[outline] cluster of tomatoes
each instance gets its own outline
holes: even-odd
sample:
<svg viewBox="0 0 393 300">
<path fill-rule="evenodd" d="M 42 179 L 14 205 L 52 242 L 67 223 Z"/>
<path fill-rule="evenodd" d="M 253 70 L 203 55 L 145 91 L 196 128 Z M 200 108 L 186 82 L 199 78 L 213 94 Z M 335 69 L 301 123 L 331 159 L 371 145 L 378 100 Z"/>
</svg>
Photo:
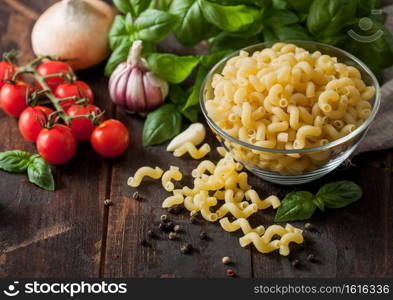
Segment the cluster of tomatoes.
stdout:
<svg viewBox="0 0 393 300">
<path fill-rule="evenodd" d="M 57 114 L 53 105 L 47 106 L 40 105 L 36 106 L 28 106 L 28 100 L 33 93 L 42 91 L 41 96 L 45 99 L 46 95 L 38 81 L 35 86 L 21 80 L 20 75 L 16 80 L 12 80 L 17 68 L 14 64 L 3 60 L 0 64 L 0 106 L 6 114 L 15 117 L 19 117 L 18 123 L 20 132 L 26 140 L 36 143 L 38 153 L 51 164 L 63 164 L 72 159 L 76 152 L 77 146 L 77 141 L 90 141 L 93 148 L 100 155 L 106 157 L 116 157 L 123 153 L 128 146 L 129 136 L 127 128 L 119 121 L 112 119 L 104 121 L 101 109 L 93 104 L 94 98 L 92 90 L 85 82 L 76 80 L 66 80 L 75 76 L 72 69 L 67 63 L 59 61 L 44 61 L 35 69 L 35 73 L 45 78 L 45 82 L 54 96 L 58 99 L 72 98 L 73 99 L 59 102 L 65 114 L 73 120 L 68 124 L 64 124 Z M 88 104 L 78 104 L 75 99 L 88 99 Z M 98 121 L 93 119 L 81 116 L 98 116 Z M 56 74 L 64 74 L 64 76 L 56 76 Z"/>
</svg>

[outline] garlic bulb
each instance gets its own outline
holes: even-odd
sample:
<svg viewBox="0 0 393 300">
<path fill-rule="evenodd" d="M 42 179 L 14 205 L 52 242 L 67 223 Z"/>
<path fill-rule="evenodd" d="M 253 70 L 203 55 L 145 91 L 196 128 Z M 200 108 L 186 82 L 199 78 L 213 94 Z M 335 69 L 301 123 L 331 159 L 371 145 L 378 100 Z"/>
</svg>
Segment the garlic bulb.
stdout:
<svg viewBox="0 0 393 300">
<path fill-rule="evenodd" d="M 149 70 L 146 60 L 141 57 L 142 45 L 142 41 L 137 41 L 133 42 L 127 61 L 118 65 L 112 74 L 109 81 L 109 89 L 111 98 L 114 103 L 123 107 L 131 113 L 142 113 L 150 111 L 162 104 L 163 101 L 167 95 L 169 88 L 167 83 Z"/>
<path fill-rule="evenodd" d="M 108 56 L 110 52 L 108 40 L 108 36 L 115 13 L 111 6 L 100 0 L 62 0 L 49 7 L 39 18 L 36 22 L 33 29 L 31 37 L 33 50 L 36 55 L 49 55 L 64 59 L 69 59 L 69 63 L 75 71 L 91 67 L 101 62 Z"/>
</svg>

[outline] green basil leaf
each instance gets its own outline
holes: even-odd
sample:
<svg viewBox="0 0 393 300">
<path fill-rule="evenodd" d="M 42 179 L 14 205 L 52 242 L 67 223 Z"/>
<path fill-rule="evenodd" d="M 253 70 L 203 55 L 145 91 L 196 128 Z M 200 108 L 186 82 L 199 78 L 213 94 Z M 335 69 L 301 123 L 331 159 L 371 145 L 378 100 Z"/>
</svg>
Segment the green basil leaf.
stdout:
<svg viewBox="0 0 393 300">
<path fill-rule="evenodd" d="M 272 25 L 270 26 L 279 27 L 286 25 L 294 24 L 298 22 L 299 18 L 293 13 L 287 10 L 272 10 L 269 14 L 269 15 L 265 20 L 266 23 Z"/>
<path fill-rule="evenodd" d="M 300 13 L 308 13 L 309 11 L 309 9 L 313 1 L 309 0 L 287 0 L 288 4 L 291 8 Z"/>
<path fill-rule="evenodd" d="M 113 0 L 114 3 L 117 8 L 124 13 L 132 13 L 130 14 L 134 17 L 140 16 L 139 15 L 150 6 L 151 0 Z"/>
<path fill-rule="evenodd" d="M 356 184 L 350 181 L 338 181 L 340 182 L 331 183 L 323 185 L 315 196 L 319 199 L 324 203 L 326 207 L 333 208 L 339 208 L 344 207 L 358 200 L 362 197 L 362 189 Z"/>
<path fill-rule="evenodd" d="M 49 164 L 40 156 L 36 154 L 37 155 L 33 155 L 27 169 L 28 177 L 30 182 L 35 184 L 39 187 L 46 190 L 50 191 L 54 191 L 55 187 L 54 181 Z"/>
<path fill-rule="evenodd" d="M 153 9 L 149 9 L 141 13 L 134 23 L 135 27 L 134 40 L 140 39 L 140 40 L 149 42 L 156 43 L 160 41 L 166 37 L 177 25 L 179 20 L 178 16 L 176 16 L 166 12 Z"/>
<path fill-rule="evenodd" d="M 286 195 L 277 211 L 275 218 L 275 222 L 284 222 L 301 220 L 305 220 L 310 218 L 313 214 L 317 206 L 313 203 L 314 195 L 309 192 L 303 191 L 299 191 L 297 192 L 292 192 Z"/>
<path fill-rule="evenodd" d="M 298 24 L 294 24 L 292 25 L 277 27 L 275 27 L 271 30 L 273 31 L 275 36 L 281 41 L 290 40 L 310 40 L 312 39 L 305 28 L 302 26 Z"/>
<path fill-rule="evenodd" d="M 372 12 L 373 9 L 377 9 L 380 8 L 380 0 L 358 0 L 357 6 L 357 10 L 356 15 L 359 17 L 365 17 L 369 16 Z"/>
<path fill-rule="evenodd" d="M 381 24 L 374 21 L 371 30 L 364 31 L 360 30 L 357 26 L 353 26 L 349 34 L 351 37 L 347 43 L 345 43 L 344 48 L 356 56 L 364 62 L 376 73 L 380 72 L 393 64 L 393 37 L 391 32 Z"/>
<path fill-rule="evenodd" d="M 226 56 L 232 53 L 234 51 L 230 49 L 228 50 L 224 50 L 218 51 L 208 55 L 203 55 L 201 58 L 200 62 L 202 66 L 208 69 L 210 69 Z"/>
<path fill-rule="evenodd" d="M 267 27 L 265 27 L 265 29 L 263 31 L 263 35 L 265 42 L 276 42 L 280 40 L 273 30 L 271 28 Z"/>
<path fill-rule="evenodd" d="M 196 106 L 193 106 L 181 111 L 181 112 L 183 115 L 185 117 L 190 121 L 193 123 L 197 122 L 199 118 L 199 113 L 200 115 L 201 110 L 199 105 L 194 105 Z"/>
<path fill-rule="evenodd" d="M 232 50 L 234 51 L 256 43 L 261 42 L 261 41 L 260 37 L 256 36 L 239 36 L 225 32 L 222 32 L 212 39 L 210 43 L 210 51 L 213 52 L 218 52 L 224 50 Z"/>
<path fill-rule="evenodd" d="M 31 157 L 30 153 L 24 151 L 18 150 L 14 150 L 10 151 L 2 152 L 0 154 L 0 169 L 8 172 L 15 173 L 22 173 L 26 171 Z"/>
<path fill-rule="evenodd" d="M 109 44 L 111 49 L 113 50 L 115 49 L 122 44 L 122 42 L 129 40 L 129 32 L 127 31 L 126 24 L 126 20 L 125 16 L 121 15 L 117 15 L 114 20 L 111 29 L 109 33 Z"/>
<path fill-rule="evenodd" d="M 171 101 L 173 103 L 177 105 L 181 105 L 185 103 L 186 102 L 189 95 L 180 85 L 176 84 L 171 84 L 170 87 L 168 97 Z"/>
<path fill-rule="evenodd" d="M 343 29 L 352 23 L 356 15 L 357 3 L 359 1 L 349 0 L 314 0 L 311 6 L 307 21 L 308 30 L 315 36 L 319 38 L 334 36 L 341 33 Z"/>
<path fill-rule="evenodd" d="M 189 108 L 193 106 L 199 105 L 200 95 L 200 90 L 203 82 L 208 72 L 208 69 L 201 65 L 198 70 L 198 71 L 194 85 L 192 89 L 192 91 L 188 99 L 182 110 L 183 112 L 185 111 Z"/>
<path fill-rule="evenodd" d="M 132 43 L 130 40 L 125 40 L 121 42 L 121 43 L 112 53 L 109 58 L 105 67 L 105 76 L 110 76 L 118 64 L 127 60 L 128 55 L 130 47 L 131 47 Z"/>
<path fill-rule="evenodd" d="M 193 47 L 200 42 L 210 37 L 217 32 L 217 28 L 213 26 L 206 21 L 204 17 L 198 1 L 192 0 L 173 0 L 170 7 L 169 12 L 175 15 L 179 16 L 180 20 L 179 25 L 175 31 L 175 35 L 178 41 L 184 45 L 188 47 Z"/>
<path fill-rule="evenodd" d="M 154 53 L 148 56 L 148 64 L 152 71 L 163 79 L 171 83 L 179 83 L 183 81 L 190 75 L 193 70 L 199 63 L 199 58 L 194 56 L 178 56 L 173 54 L 161 53 Z"/>
<path fill-rule="evenodd" d="M 174 104 L 170 103 L 171 104 L 165 104 L 160 107 L 152 112 L 148 114 L 144 125 L 143 134 L 143 146 L 149 146 L 159 144 L 164 142 L 174 137 L 180 132 L 182 123 L 182 117 L 180 113 Z"/>
<path fill-rule="evenodd" d="M 203 14 L 207 21 L 221 29 L 229 32 L 246 31 L 250 26 L 254 24 L 261 15 L 261 11 L 254 7 L 243 5 L 226 6 L 218 4 L 205 0 L 198 0 L 200 6 L 202 10 Z"/>
<path fill-rule="evenodd" d="M 288 4 L 286 0 L 272 0 L 273 8 L 275 9 L 284 10 L 288 9 Z"/>
</svg>

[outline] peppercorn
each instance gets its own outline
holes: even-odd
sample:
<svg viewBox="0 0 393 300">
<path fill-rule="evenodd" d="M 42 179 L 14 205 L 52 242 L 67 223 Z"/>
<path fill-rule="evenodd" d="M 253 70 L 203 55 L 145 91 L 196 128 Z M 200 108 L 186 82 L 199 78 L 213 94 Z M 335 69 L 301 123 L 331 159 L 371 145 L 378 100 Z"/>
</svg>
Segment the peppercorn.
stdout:
<svg viewBox="0 0 393 300">
<path fill-rule="evenodd" d="M 305 229 L 311 230 L 315 229 L 313 225 L 310 223 L 306 223 L 304 227 L 305 227 Z"/>
<path fill-rule="evenodd" d="M 169 221 L 166 223 L 166 232 L 168 232 L 173 231 L 174 227 L 175 226 L 173 222 Z"/>
<path fill-rule="evenodd" d="M 146 239 L 142 239 L 140 243 L 143 247 L 148 247 L 149 245 L 149 244 Z"/>
<path fill-rule="evenodd" d="M 161 222 L 158 227 L 161 231 L 165 231 L 166 227 L 166 224 L 162 222 Z"/>
<path fill-rule="evenodd" d="M 168 219 L 167 215 L 161 215 L 160 219 L 163 223 L 164 222 L 168 221 Z"/>
<path fill-rule="evenodd" d="M 198 223 L 198 219 L 195 215 L 190 217 L 190 222 L 193 224 L 197 224 Z"/>
<path fill-rule="evenodd" d="M 135 191 L 132 196 L 133 199 L 135 200 L 139 200 L 140 198 L 140 196 L 138 192 L 136 191 Z"/>
<path fill-rule="evenodd" d="M 292 267 L 297 268 L 300 266 L 300 261 L 298 259 L 294 259 L 291 264 L 292 264 Z"/>
<path fill-rule="evenodd" d="M 172 240 L 176 239 L 177 235 L 176 232 L 170 232 L 168 236 L 169 239 Z"/>
<path fill-rule="evenodd" d="M 222 258 L 222 263 L 226 265 L 231 263 L 232 261 L 230 257 L 226 256 Z"/>
<path fill-rule="evenodd" d="M 107 206 L 111 206 L 113 204 L 111 200 L 110 199 L 106 199 L 104 202 L 104 205 Z"/>
<path fill-rule="evenodd" d="M 231 269 L 227 269 L 226 272 L 227 277 L 235 277 L 236 275 L 236 273 Z"/>
<path fill-rule="evenodd" d="M 311 262 L 315 262 L 315 255 L 314 254 L 310 254 L 307 256 L 307 260 Z"/>
<path fill-rule="evenodd" d="M 182 245 L 180 249 L 180 250 L 183 254 L 187 254 L 191 252 L 193 248 L 191 244 L 184 244 L 186 245 Z"/>
<path fill-rule="evenodd" d="M 179 205 L 174 205 L 176 206 L 173 206 L 169 208 L 168 207 L 168 211 L 169 213 L 177 215 L 178 214 L 183 210 L 183 207 Z"/>
<path fill-rule="evenodd" d="M 148 230 L 147 235 L 151 238 L 152 238 L 156 237 L 155 232 L 152 230 Z"/>
<path fill-rule="evenodd" d="M 199 236 L 201 240 L 207 240 L 208 238 L 208 236 L 206 232 L 204 231 L 202 231 Z"/>
<path fill-rule="evenodd" d="M 182 229 L 180 225 L 175 225 L 174 228 L 175 233 L 176 232 L 180 232 Z"/>
</svg>

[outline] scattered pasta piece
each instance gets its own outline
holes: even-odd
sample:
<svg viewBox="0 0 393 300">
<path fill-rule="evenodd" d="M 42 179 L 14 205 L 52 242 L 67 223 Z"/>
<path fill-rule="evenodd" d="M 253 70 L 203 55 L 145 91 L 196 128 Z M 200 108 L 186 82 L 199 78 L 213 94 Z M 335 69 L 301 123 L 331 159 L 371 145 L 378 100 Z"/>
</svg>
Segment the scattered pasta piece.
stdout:
<svg viewBox="0 0 393 300">
<path fill-rule="evenodd" d="M 292 242 L 299 244 L 301 244 L 304 240 L 302 233 L 302 230 L 296 228 L 289 224 L 287 224 L 285 228 L 281 226 L 277 225 L 273 225 L 267 228 L 264 234 L 261 236 L 254 232 L 249 233 L 239 239 L 240 245 L 244 247 L 251 243 L 253 243 L 257 250 L 262 253 L 268 253 L 273 251 L 279 248 L 279 253 L 284 256 L 288 256 L 290 252 L 289 245 Z M 274 235 L 279 235 L 281 239 L 277 240 L 272 240 Z"/>
<path fill-rule="evenodd" d="M 162 180 L 162 185 L 166 191 L 173 191 L 175 187 L 171 180 L 179 181 L 181 180 L 183 176 L 178 167 L 170 166 L 170 169 L 163 173 L 161 180 Z"/>
<path fill-rule="evenodd" d="M 195 159 L 200 159 L 207 155 L 211 150 L 211 149 L 208 143 L 203 144 L 198 150 L 192 143 L 188 142 L 177 148 L 174 152 L 174 156 L 176 157 L 180 157 L 187 153 L 189 153 L 190 156 Z"/>
<path fill-rule="evenodd" d="M 134 176 L 129 178 L 127 182 L 128 185 L 132 187 L 138 187 L 141 183 L 144 177 L 149 177 L 154 179 L 158 179 L 162 176 L 163 172 L 162 168 L 157 167 L 153 168 L 149 167 L 141 167 L 135 172 Z"/>
<path fill-rule="evenodd" d="M 251 232 L 254 232 L 260 236 L 261 235 L 265 232 L 265 228 L 261 225 L 253 229 L 250 225 L 247 219 L 243 218 L 239 218 L 234 221 L 231 223 L 227 217 L 224 218 L 219 220 L 221 226 L 224 230 L 228 232 L 233 232 L 242 229 L 242 230 L 245 235 Z"/>
<path fill-rule="evenodd" d="M 273 195 L 272 195 L 267 198 L 263 200 L 261 200 L 259 196 L 255 190 L 249 189 L 245 194 L 245 196 L 247 200 L 251 200 L 251 202 L 257 204 L 259 210 L 263 210 L 272 207 L 275 209 L 279 207 L 281 203 L 278 197 Z"/>
</svg>

